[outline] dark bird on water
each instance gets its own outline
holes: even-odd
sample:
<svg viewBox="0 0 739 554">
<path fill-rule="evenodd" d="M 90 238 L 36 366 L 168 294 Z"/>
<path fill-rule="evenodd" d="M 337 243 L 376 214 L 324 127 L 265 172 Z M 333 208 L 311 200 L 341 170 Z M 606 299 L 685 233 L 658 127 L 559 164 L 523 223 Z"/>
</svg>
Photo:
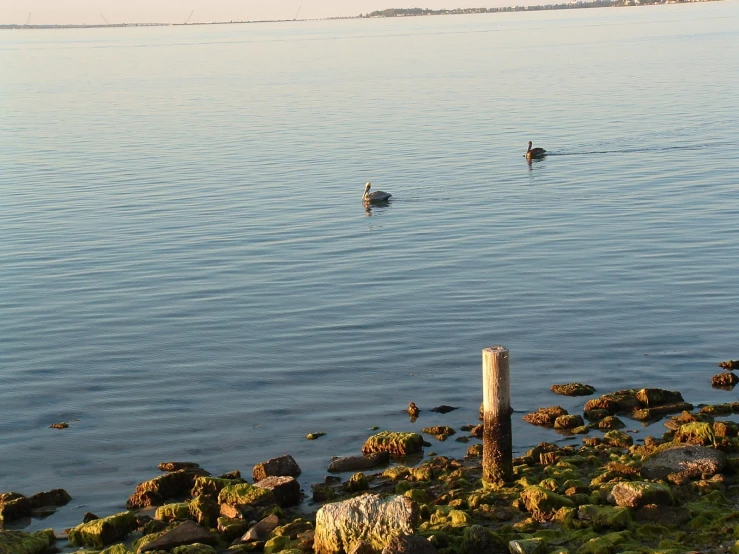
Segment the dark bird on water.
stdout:
<svg viewBox="0 0 739 554">
<path fill-rule="evenodd" d="M 367 181 L 365 188 L 362 198 L 363 201 L 368 202 L 384 202 L 389 200 L 392 195 L 389 193 L 381 191 L 374 191 L 370 193 L 371 183 Z"/>
<path fill-rule="evenodd" d="M 525 156 L 528 160 L 533 159 L 543 158 L 546 154 L 546 150 L 542 148 L 538 147 L 536 148 L 532 148 L 532 141 L 528 141 L 528 148 Z"/>
</svg>

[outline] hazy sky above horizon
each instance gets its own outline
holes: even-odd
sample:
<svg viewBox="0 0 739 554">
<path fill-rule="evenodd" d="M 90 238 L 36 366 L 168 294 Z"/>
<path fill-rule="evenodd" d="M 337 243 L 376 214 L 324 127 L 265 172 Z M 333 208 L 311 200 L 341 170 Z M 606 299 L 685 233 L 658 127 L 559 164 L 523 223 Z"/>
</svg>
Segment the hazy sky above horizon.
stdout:
<svg viewBox="0 0 739 554">
<path fill-rule="evenodd" d="M 193 0 L 187 1 L 175 0 L 1 0 L 0 5 L 0 24 L 24 24 L 28 21 L 33 24 L 93 24 L 104 23 L 103 17 L 110 23 L 134 23 L 147 22 L 180 23 L 186 21 L 194 9 L 191 22 L 275 20 L 280 19 L 293 19 L 299 11 L 299 19 L 310 19 L 347 16 L 351 17 L 381 9 L 420 7 L 435 9 L 446 9 L 476 7 L 492 7 L 525 3 L 547 3 L 542 1 L 525 2 L 508 0 L 408 0 Z"/>
</svg>

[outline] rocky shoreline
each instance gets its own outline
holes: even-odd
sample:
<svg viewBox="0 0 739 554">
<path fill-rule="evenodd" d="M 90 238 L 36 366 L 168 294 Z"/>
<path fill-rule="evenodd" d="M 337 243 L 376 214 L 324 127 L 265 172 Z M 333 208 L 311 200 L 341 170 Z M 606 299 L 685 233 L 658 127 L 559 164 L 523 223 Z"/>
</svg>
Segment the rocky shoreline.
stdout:
<svg viewBox="0 0 739 554">
<path fill-rule="evenodd" d="M 581 414 L 570 414 L 557 405 L 525 415 L 525 421 L 575 436 L 584 435 L 580 446 L 542 443 L 513 461 L 513 481 L 493 484 L 482 481 L 480 442 L 471 444 L 464 459 L 433 456 L 423 459 L 423 448 L 431 445 L 420 434 L 383 431 L 369 437 L 358 455 L 332 461 L 325 480 L 304 491 L 297 480 L 302 471 L 292 456 L 284 455 L 258 464 L 251 469 L 251 484 L 238 470 L 214 477 L 194 462 L 170 462 L 159 464 L 160 475 L 138 485 L 126 502 L 127 511 L 101 517 L 90 513 L 73 529 L 31 532 L 0 530 L 0 554 L 48 554 L 77 547 L 80 554 L 204 554 L 260 552 L 267 554 L 398 554 L 403 553 L 482 554 L 486 553 L 545 554 L 686 553 L 739 552 L 739 426 L 728 418 L 739 412 L 739 402 L 695 407 L 684 401 L 680 392 L 657 389 L 627 389 L 589 399 Z M 0 525 L 27 517 L 43 517 L 72 499 L 62 488 L 28 497 L 14 492 L 0 493 Z M 648 436 L 636 445 L 619 416 L 642 421 L 664 420 L 666 430 L 661 437 Z M 570 396 L 595 394 L 591 386 L 574 384 L 552 386 L 555 392 Z M 449 427 L 424 428 L 424 433 L 441 441 L 457 432 Z M 481 424 L 462 427 L 470 434 L 457 438 L 461 443 L 482 437 Z M 320 508 L 315 513 L 304 508 L 309 501 Z M 725 371 L 734 370 L 734 362 L 723 362 Z"/>
</svg>

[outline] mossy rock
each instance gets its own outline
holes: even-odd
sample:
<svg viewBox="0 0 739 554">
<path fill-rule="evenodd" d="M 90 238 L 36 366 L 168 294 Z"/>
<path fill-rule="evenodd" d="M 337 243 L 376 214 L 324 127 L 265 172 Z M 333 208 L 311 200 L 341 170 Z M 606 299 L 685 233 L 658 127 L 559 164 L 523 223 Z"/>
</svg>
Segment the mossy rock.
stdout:
<svg viewBox="0 0 739 554">
<path fill-rule="evenodd" d="M 241 483 L 224 487 L 219 494 L 218 500 L 219 504 L 228 504 L 234 506 L 244 505 L 261 506 L 276 504 L 276 498 L 271 490 L 251 485 L 247 483 Z"/>
<path fill-rule="evenodd" d="M 386 469 L 382 474 L 382 476 L 390 479 L 396 481 L 407 478 L 409 476 L 410 472 L 409 468 L 404 466 L 395 466 Z"/>
<path fill-rule="evenodd" d="M 595 408 L 597 409 L 585 410 L 584 413 L 584 417 L 591 421 L 599 421 L 610 415 L 610 413 L 607 409 Z"/>
<path fill-rule="evenodd" d="M 631 536 L 629 531 L 621 531 L 607 534 L 599 537 L 593 538 L 584 543 L 576 552 L 576 554 L 614 554 L 620 551 L 619 546 L 625 543 Z"/>
<path fill-rule="evenodd" d="M 477 554 L 487 552 L 495 552 L 502 551 L 505 547 L 505 540 L 499 535 L 480 525 L 475 524 L 465 527 L 462 538 L 460 552 L 463 554 Z"/>
<path fill-rule="evenodd" d="M 410 468 L 409 473 L 409 478 L 415 481 L 430 481 L 434 479 L 436 472 L 433 467 L 429 464 L 424 464 L 418 467 Z"/>
<path fill-rule="evenodd" d="M 685 402 L 680 392 L 654 388 L 643 388 L 636 393 L 636 397 L 640 405 L 648 408 L 668 404 L 672 404 L 680 402 Z"/>
<path fill-rule="evenodd" d="M 188 519 L 190 515 L 190 504 L 187 502 L 182 502 L 180 503 L 174 503 L 166 504 L 157 508 L 154 515 L 154 519 L 166 522 Z"/>
<path fill-rule="evenodd" d="M 604 434 L 603 441 L 608 445 L 621 448 L 630 448 L 633 444 L 633 438 L 625 433 L 617 430 L 611 430 Z"/>
<path fill-rule="evenodd" d="M 99 554 L 130 554 L 130 551 L 122 544 L 116 544 L 105 549 L 99 552 Z"/>
<path fill-rule="evenodd" d="M 521 494 L 520 497 L 527 511 L 531 513 L 534 517 L 548 519 L 552 517 L 556 511 L 563 507 L 574 507 L 573 501 L 565 496 L 560 495 L 536 485 L 527 487 Z"/>
<path fill-rule="evenodd" d="M 531 538 L 529 539 L 520 539 L 509 541 L 508 549 L 511 554 L 548 554 L 548 546 L 546 541 L 541 538 Z"/>
<path fill-rule="evenodd" d="M 589 385 L 578 383 L 570 383 L 568 384 L 555 384 L 551 386 L 551 391 L 559 395 L 572 396 L 587 396 L 595 393 L 595 388 Z"/>
<path fill-rule="evenodd" d="M 74 546 L 89 546 L 101 548 L 122 538 L 136 528 L 136 516 L 134 512 L 127 511 L 81 524 L 70 530 L 68 539 L 70 544 Z"/>
<path fill-rule="evenodd" d="M 607 429 L 611 430 L 616 429 L 621 429 L 625 427 L 625 425 L 621 419 L 616 416 L 607 416 L 598 421 L 598 429 Z"/>
<path fill-rule="evenodd" d="M 219 504 L 210 496 L 206 495 L 199 495 L 191 500 L 189 503 L 190 518 L 202 526 L 209 528 L 217 527 L 217 521 L 220 514 Z"/>
<path fill-rule="evenodd" d="M 352 475 L 350 479 L 345 483 L 344 487 L 347 492 L 352 493 L 356 492 L 365 491 L 369 489 L 369 483 L 367 477 L 363 473 L 359 472 Z"/>
<path fill-rule="evenodd" d="M 554 424 L 554 429 L 572 429 L 584 426 L 584 421 L 582 417 L 578 415 L 572 414 L 563 415 L 556 418 Z"/>
<path fill-rule="evenodd" d="M 53 530 L 49 529 L 47 530 L 28 533 L 23 531 L 9 530 L 0 531 L 0 554 L 44 554 L 55 541 Z"/>
<path fill-rule="evenodd" d="M 560 406 L 552 406 L 538 409 L 534 412 L 529 413 L 524 416 L 523 420 L 533 425 L 549 427 L 554 426 L 556 419 L 561 416 L 568 415 L 568 411 Z"/>
<path fill-rule="evenodd" d="M 629 509 L 624 507 L 599 506 L 590 504 L 578 506 L 578 519 L 589 522 L 596 531 L 601 531 L 607 529 L 618 531 L 627 529 L 632 521 Z"/>
<path fill-rule="evenodd" d="M 277 536 L 270 539 L 265 543 L 264 548 L 264 554 L 272 554 L 280 552 L 284 550 L 288 549 L 291 543 L 291 539 L 287 536 Z"/>
<path fill-rule="evenodd" d="M 368 438 L 362 448 L 362 452 L 365 454 L 376 452 L 388 452 L 392 455 L 399 456 L 403 456 L 422 451 L 423 443 L 423 439 L 420 434 L 408 432 L 394 432 L 384 431 Z"/>
<path fill-rule="evenodd" d="M 611 493 L 617 505 L 629 508 L 638 508 L 649 504 L 666 505 L 670 505 L 674 503 L 672 492 L 669 487 L 660 483 L 650 482 L 619 482 L 611 488 Z"/>
<path fill-rule="evenodd" d="M 196 497 L 200 495 L 208 495 L 217 498 L 219 493 L 224 487 L 237 484 L 244 483 L 244 479 L 230 479 L 205 476 L 199 476 L 194 479 L 194 484 L 189 496 Z"/>
<path fill-rule="evenodd" d="M 683 443 L 697 444 L 705 446 L 716 444 L 716 436 L 712 424 L 705 422 L 694 422 L 682 425 L 675 431 L 675 441 Z"/>
<path fill-rule="evenodd" d="M 406 490 L 403 494 L 407 497 L 419 504 L 424 504 L 430 502 L 431 498 L 427 491 L 421 488 Z"/>
<path fill-rule="evenodd" d="M 180 546 L 176 547 L 171 550 L 171 554 L 216 554 L 216 552 L 211 546 L 199 543 L 195 543 L 193 544 Z"/>
</svg>

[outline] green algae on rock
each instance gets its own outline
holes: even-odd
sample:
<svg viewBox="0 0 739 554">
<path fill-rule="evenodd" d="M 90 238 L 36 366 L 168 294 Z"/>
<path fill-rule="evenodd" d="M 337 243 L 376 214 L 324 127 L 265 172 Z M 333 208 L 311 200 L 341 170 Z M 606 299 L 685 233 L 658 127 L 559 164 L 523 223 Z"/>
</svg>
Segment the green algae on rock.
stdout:
<svg viewBox="0 0 739 554">
<path fill-rule="evenodd" d="M 395 456 L 403 456 L 422 451 L 423 439 L 420 434 L 409 432 L 394 432 L 384 431 L 368 438 L 362 447 L 363 454 L 386 451 Z"/>
<path fill-rule="evenodd" d="M 578 383 L 570 383 L 568 384 L 555 384 L 551 386 L 551 391 L 559 395 L 572 396 L 588 396 L 595 393 L 595 388 L 589 385 Z"/>
<path fill-rule="evenodd" d="M 246 505 L 252 505 L 259 506 L 272 504 L 276 504 L 276 500 L 274 494 L 270 490 L 254 486 L 247 483 L 230 485 L 223 488 L 219 494 L 218 500 L 219 504 L 228 504 L 233 506 Z"/>
<path fill-rule="evenodd" d="M 571 499 L 548 490 L 537 485 L 533 485 L 526 488 L 522 491 L 520 497 L 526 509 L 534 518 L 544 520 L 551 519 L 555 512 L 563 507 L 574 507 L 574 503 Z"/>
<path fill-rule="evenodd" d="M 5 554 L 44 554 L 56 540 L 52 529 L 29 533 L 22 531 L 8 530 L 0 531 L 0 553 Z"/>
<path fill-rule="evenodd" d="M 568 415 L 568 411 L 560 406 L 551 406 L 549 407 L 539 408 L 534 412 L 530 412 L 523 417 L 523 420 L 533 425 L 549 427 L 554 426 L 556 419 L 561 416 Z"/>
<path fill-rule="evenodd" d="M 79 525 L 70 530 L 69 535 L 69 543 L 75 546 L 89 546 L 101 548 L 104 546 L 121 539 L 136 528 L 136 514 L 130 511 L 126 511 Z"/>
</svg>

